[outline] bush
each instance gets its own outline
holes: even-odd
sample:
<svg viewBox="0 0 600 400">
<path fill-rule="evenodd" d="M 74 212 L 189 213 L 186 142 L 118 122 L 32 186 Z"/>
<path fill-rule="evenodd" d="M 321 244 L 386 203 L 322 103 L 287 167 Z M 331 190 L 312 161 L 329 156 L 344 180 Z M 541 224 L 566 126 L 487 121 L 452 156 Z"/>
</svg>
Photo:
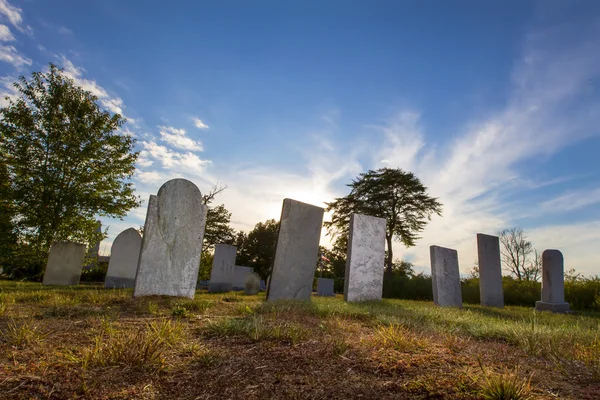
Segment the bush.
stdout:
<svg viewBox="0 0 600 400">
<path fill-rule="evenodd" d="M 421 273 L 411 276 L 405 276 L 398 274 L 394 274 L 391 279 L 384 280 L 383 289 L 383 298 L 397 298 L 413 300 L 433 301 L 432 282 L 431 277 Z"/>
<path fill-rule="evenodd" d="M 82 272 L 80 282 L 92 282 L 96 283 L 100 282 L 104 282 L 106 274 L 108 267 L 108 263 L 104 262 L 100 262 L 91 269 L 83 269 Z"/>
</svg>

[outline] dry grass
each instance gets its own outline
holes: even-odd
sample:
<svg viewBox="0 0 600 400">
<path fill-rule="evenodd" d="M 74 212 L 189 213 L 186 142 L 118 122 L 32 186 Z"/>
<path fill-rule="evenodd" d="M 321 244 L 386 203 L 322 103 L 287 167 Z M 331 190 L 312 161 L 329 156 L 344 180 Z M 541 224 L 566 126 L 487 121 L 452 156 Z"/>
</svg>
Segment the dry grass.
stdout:
<svg viewBox="0 0 600 400">
<path fill-rule="evenodd" d="M 600 344 L 597 315 L 553 315 L 516 307 L 494 310 L 468 305 L 462 310 L 441 309 L 425 302 L 388 300 L 378 303 L 346 304 L 339 298 L 313 298 L 310 303 L 285 302 L 264 303 L 264 295 L 245 296 L 238 293 L 214 294 L 199 291 L 193 301 L 159 296 L 133 299 L 130 290 L 107 290 L 91 285 L 74 288 L 51 288 L 29 283 L 0 282 L 0 399 L 61 398 L 147 398 L 318 399 L 376 398 L 381 399 L 520 399 L 537 398 L 600 399 Z"/>
</svg>

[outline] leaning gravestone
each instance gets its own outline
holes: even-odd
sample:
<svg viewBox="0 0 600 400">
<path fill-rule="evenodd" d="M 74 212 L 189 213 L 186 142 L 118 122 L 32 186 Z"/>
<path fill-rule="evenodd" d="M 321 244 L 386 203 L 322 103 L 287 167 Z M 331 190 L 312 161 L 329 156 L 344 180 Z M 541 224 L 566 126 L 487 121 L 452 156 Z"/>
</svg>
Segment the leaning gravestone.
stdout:
<svg viewBox="0 0 600 400">
<path fill-rule="evenodd" d="M 385 247 L 386 219 L 358 214 L 352 214 L 350 221 L 344 288 L 344 299 L 349 302 L 366 301 L 376 301 L 382 299 Z"/>
<path fill-rule="evenodd" d="M 253 272 L 249 274 L 248 274 L 245 281 L 244 290 L 244 294 L 249 295 L 256 295 L 259 293 L 260 289 L 260 284 L 261 282 L 260 277 L 257 273 Z"/>
<path fill-rule="evenodd" d="M 52 285 L 65 286 L 78 285 L 80 280 L 86 251 L 86 246 L 82 244 L 70 242 L 57 242 L 51 246 L 48 260 L 43 279 L 43 285 Z"/>
<path fill-rule="evenodd" d="M 249 274 L 253 273 L 253 268 L 244 266 L 234 266 L 233 270 L 232 289 L 236 291 L 244 290 L 245 284 L 246 279 Z"/>
<path fill-rule="evenodd" d="M 119 234 L 115 239 L 111 248 L 111 255 L 105 280 L 105 288 L 133 288 L 135 284 L 135 279 L 142 241 L 140 233 L 135 228 L 128 228 Z"/>
<path fill-rule="evenodd" d="M 540 311 L 565 312 L 569 312 L 569 303 L 564 301 L 564 261 L 562 253 L 558 250 L 545 250 L 542 254 L 542 300 L 536 302 L 535 308 Z"/>
<path fill-rule="evenodd" d="M 431 246 L 430 250 L 433 293 L 434 303 L 443 307 L 462 307 L 462 296 L 461 292 L 459 268 L 457 250 L 437 246 Z"/>
<path fill-rule="evenodd" d="M 150 196 L 135 284 L 134 297 L 154 295 L 164 295 L 194 298 L 200 261 L 200 256 L 206 220 L 207 206 L 203 204 L 200 190 L 191 182 L 184 179 L 173 179 L 163 184 L 159 190 L 157 196 Z"/>
<path fill-rule="evenodd" d="M 334 281 L 333 279 L 323 278 L 317 278 L 317 295 L 319 296 L 323 296 L 328 297 L 335 296 L 334 291 Z"/>
<path fill-rule="evenodd" d="M 479 273 L 480 299 L 481 306 L 504 307 L 504 300 L 502 282 L 502 277 L 499 238 L 496 236 L 481 234 L 477 234 L 478 261 Z"/>
<path fill-rule="evenodd" d="M 216 244 L 215 247 L 209 285 L 209 292 L 227 292 L 232 290 L 232 288 L 236 255 L 236 247 L 231 245 L 223 244 Z"/>
<path fill-rule="evenodd" d="M 313 280 L 317 262 L 319 245 L 324 209 L 316 206 L 289 199 L 284 198 L 273 268 L 267 292 L 267 300 L 289 299 L 294 300 L 309 300 L 312 292 Z"/>
</svg>

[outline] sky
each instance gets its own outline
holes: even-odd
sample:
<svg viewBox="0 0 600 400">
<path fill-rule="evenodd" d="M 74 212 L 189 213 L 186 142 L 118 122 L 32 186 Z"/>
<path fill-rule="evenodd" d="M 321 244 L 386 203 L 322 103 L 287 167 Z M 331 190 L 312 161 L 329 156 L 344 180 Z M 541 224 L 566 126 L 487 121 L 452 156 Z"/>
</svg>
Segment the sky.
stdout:
<svg viewBox="0 0 600 400">
<path fill-rule="evenodd" d="M 429 246 L 436 245 L 458 249 L 461 273 L 468 273 L 476 259 L 476 233 L 494 234 L 507 227 L 522 227 L 537 250 L 556 248 L 564 252 L 566 269 L 573 268 L 586 275 L 600 275 L 600 1 L 363 1 L 194 1 L 34 0 L 0 0 L 0 90 L 3 96 L 15 96 L 11 85 L 19 76 L 46 69 L 50 61 L 62 68 L 75 82 L 98 96 L 100 106 L 128 118 L 122 132 L 134 135 L 139 156 L 134 182 L 143 204 L 122 220 L 102 219 L 109 235 L 100 248 L 106 254 L 114 237 L 125 228 L 143 225 L 148 197 L 170 178 L 181 177 L 195 182 L 203 193 L 218 183 L 228 188 L 215 199 L 231 211 L 233 228 L 246 231 L 267 218 L 279 218 L 284 197 L 319 205 L 349 193 L 346 185 L 361 172 L 386 166 L 414 172 L 444 206 L 442 217 L 433 217 L 414 248 L 395 243 L 395 256 L 414 262 L 417 271 L 430 271 Z"/>
</svg>

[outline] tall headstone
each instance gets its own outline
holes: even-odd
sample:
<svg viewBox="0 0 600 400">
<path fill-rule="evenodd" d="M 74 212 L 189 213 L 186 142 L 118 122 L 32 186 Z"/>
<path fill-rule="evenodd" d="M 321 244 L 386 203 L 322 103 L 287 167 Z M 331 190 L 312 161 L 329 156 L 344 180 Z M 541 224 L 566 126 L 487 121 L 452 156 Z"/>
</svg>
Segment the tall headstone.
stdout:
<svg viewBox="0 0 600 400">
<path fill-rule="evenodd" d="M 136 273 L 140 252 L 142 242 L 142 238 L 139 232 L 133 228 L 128 228 L 120 233 L 115 239 L 111 248 L 111 255 L 105 280 L 105 288 L 134 288 Z"/>
<path fill-rule="evenodd" d="M 216 244 L 215 247 L 209 285 L 209 292 L 224 292 L 231 291 L 233 282 L 236 253 L 236 247 L 231 245 L 223 244 Z"/>
<path fill-rule="evenodd" d="M 257 273 L 253 272 L 249 274 L 248 274 L 245 281 L 244 290 L 244 294 L 249 295 L 256 295 L 259 293 L 260 289 L 260 284 L 261 282 L 260 277 Z"/>
<path fill-rule="evenodd" d="M 198 188 L 190 181 L 183 179 L 173 179 L 163 184 L 159 190 L 157 196 L 151 195 L 149 202 L 137 272 L 134 293 L 134 297 L 154 295 L 163 295 L 193 298 L 195 293 L 199 267 L 201 250 L 206 220 L 207 206 L 202 203 L 202 197 Z"/>
<path fill-rule="evenodd" d="M 540 311 L 565 312 L 569 311 L 569 303 L 564 301 L 564 261 L 562 253 L 558 250 L 545 250 L 542 254 L 542 300 L 536 302 L 535 308 Z"/>
<path fill-rule="evenodd" d="M 477 234 L 478 261 L 479 271 L 480 301 L 481 305 L 495 307 L 504 307 L 504 300 L 502 282 L 502 275 L 500 253 L 499 237 L 483 234 Z"/>
<path fill-rule="evenodd" d="M 232 285 L 232 289 L 237 291 L 244 290 L 245 284 L 246 279 L 249 274 L 253 273 L 253 268 L 244 266 L 234 266 L 233 271 Z"/>
<path fill-rule="evenodd" d="M 86 246 L 82 244 L 70 242 L 57 242 L 52 245 L 50 249 L 49 256 L 43 279 L 43 285 L 52 285 L 65 286 L 78 285 L 80 280 L 84 260 L 86 252 Z"/>
<path fill-rule="evenodd" d="M 273 268 L 267 292 L 267 300 L 289 299 L 294 300 L 309 300 L 312 292 L 313 280 L 317 262 L 319 245 L 324 209 L 316 206 L 289 199 L 284 198 L 274 261 Z"/>
<path fill-rule="evenodd" d="M 430 252 L 434 303 L 443 307 L 462 307 L 462 296 L 461 292 L 459 268 L 457 250 L 437 246 L 430 246 Z"/>
<path fill-rule="evenodd" d="M 382 299 L 385 247 L 386 219 L 358 214 L 352 214 L 350 221 L 344 288 L 344 299 L 349 302 L 366 301 L 376 301 Z"/>
<path fill-rule="evenodd" d="M 319 296 L 330 297 L 335 296 L 334 289 L 334 281 L 333 279 L 323 278 L 317 278 L 317 295 Z"/>
</svg>

